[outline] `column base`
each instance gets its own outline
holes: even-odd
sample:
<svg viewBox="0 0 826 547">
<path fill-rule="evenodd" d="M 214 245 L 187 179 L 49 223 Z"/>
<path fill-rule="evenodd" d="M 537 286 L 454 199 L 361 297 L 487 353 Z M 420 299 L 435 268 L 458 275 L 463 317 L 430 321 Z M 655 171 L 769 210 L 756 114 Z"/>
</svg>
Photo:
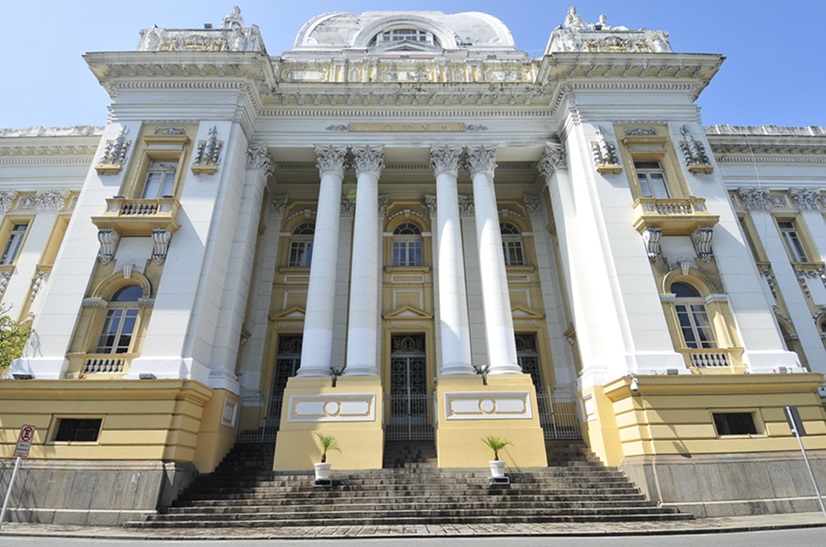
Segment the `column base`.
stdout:
<svg viewBox="0 0 826 547">
<path fill-rule="evenodd" d="M 500 452 L 499 457 L 510 467 L 547 467 L 547 460 L 543 433 L 539 420 L 535 390 L 530 377 L 524 374 L 503 374 L 488 377 L 488 385 L 483 385 L 481 377 L 476 375 L 462 375 L 440 376 L 436 390 L 439 418 L 436 433 L 438 464 L 440 468 L 463 468 L 474 467 L 487 468 L 494 455 L 482 439 L 490 435 L 507 439 L 512 443 Z"/>
<path fill-rule="evenodd" d="M 333 436 L 337 441 L 341 451 L 327 452 L 327 462 L 332 464 L 333 470 L 381 469 L 383 464 L 384 434 L 382 422 L 383 394 L 379 376 L 366 377 L 339 377 L 334 388 L 330 377 L 296 377 L 290 378 L 284 391 L 284 400 L 279 431 L 277 436 L 273 469 L 277 471 L 308 471 L 314 469 L 314 464 L 320 462 L 322 450 L 316 433 Z"/>
</svg>

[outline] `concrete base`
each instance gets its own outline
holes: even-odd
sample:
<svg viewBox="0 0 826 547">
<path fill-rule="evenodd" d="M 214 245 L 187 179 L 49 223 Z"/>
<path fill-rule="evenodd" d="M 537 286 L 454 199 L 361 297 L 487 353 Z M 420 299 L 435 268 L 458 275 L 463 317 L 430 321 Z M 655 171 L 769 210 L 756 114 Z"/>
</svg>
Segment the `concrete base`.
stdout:
<svg viewBox="0 0 826 547">
<path fill-rule="evenodd" d="M 440 468 L 463 468 L 474 467 L 487 468 L 494 453 L 483 443 L 483 438 L 489 435 L 505 438 L 513 443 L 500 452 L 499 456 L 510 469 L 525 467 L 545 467 L 547 463 L 543 432 L 539 421 L 535 391 L 530 376 L 522 374 L 502 374 L 488 377 L 487 385 L 483 385 L 481 376 L 472 375 L 440 376 L 436 391 L 439 416 L 436 433 L 438 464 Z"/>
<path fill-rule="evenodd" d="M 280 429 L 277 437 L 273 467 L 274 471 L 299 471 L 312 470 L 321 457 L 321 444 L 316 434 L 331 435 L 338 441 L 340 451 L 327 452 L 327 461 L 332 463 L 333 473 L 337 470 L 381 469 L 383 464 L 384 434 L 382 421 L 383 393 L 380 379 L 376 376 L 338 377 L 336 387 L 332 387 L 332 379 L 328 377 L 291 377 L 285 389 Z"/>
<path fill-rule="evenodd" d="M 198 474 L 194 466 L 190 464 L 138 461 L 111 461 L 23 460 L 10 499 L 7 521 L 52 524 L 103 525 L 118 525 L 168 507 Z M 0 464 L 0 488 L 5 496 L 14 466 L 14 460 L 2 460 Z"/>
<path fill-rule="evenodd" d="M 741 516 L 777 513 L 795 513 L 820 511 L 814 488 L 801 453 L 797 452 L 752 453 L 686 456 L 650 456 L 626 458 L 620 467 L 641 489 L 651 500 L 672 506 L 701 518 L 710 517 Z M 823 495 L 826 484 L 826 451 L 806 451 Z"/>
</svg>

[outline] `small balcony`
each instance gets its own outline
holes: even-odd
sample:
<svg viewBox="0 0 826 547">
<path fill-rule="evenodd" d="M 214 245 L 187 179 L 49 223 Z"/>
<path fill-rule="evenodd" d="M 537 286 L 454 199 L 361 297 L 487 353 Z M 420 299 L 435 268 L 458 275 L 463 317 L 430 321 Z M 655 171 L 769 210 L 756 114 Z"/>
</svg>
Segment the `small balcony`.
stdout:
<svg viewBox="0 0 826 547">
<path fill-rule="evenodd" d="M 132 199 L 119 196 L 106 199 L 107 205 L 106 211 L 103 215 L 92 217 L 92 222 L 99 228 L 113 228 L 121 237 L 136 236 L 150 236 L 155 228 L 161 228 L 171 233 L 175 232 L 180 226 L 176 219 L 180 204 L 173 196 L 167 196 L 156 199 Z"/>
<path fill-rule="evenodd" d="M 634 212 L 634 226 L 640 233 L 650 228 L 660 228 L 663 235 L 690 235 L 699 228 L 712 227 L 719 221 L 719 216 L 708 214 L 704 198 L 662 198 L 644 197 L 636 200 L 633 206 Z"/>
<path fill-rule="evenodd" d="M 138 355 L 130 353 L 121 353 L 117 354 L 107 353 L 102 354 L 94 353 L 72 353 L 67 355 L 69 362 L 69 366 L 65 374 L 66 378 L 83 379 L 108 379 L 119 378 L 129 371 L 131 360 Z"/>
<path fill-rule="evenodd" d="M 742 374 L 746 372 L 746 367 L 742 361 L 743 348 L 705 348 L 701 349 L 689 348 L 681 348 L 676 350 L 683 355 L 689 370 L 694 374 L 708 375 L 709 374 Z"/>
</svg>

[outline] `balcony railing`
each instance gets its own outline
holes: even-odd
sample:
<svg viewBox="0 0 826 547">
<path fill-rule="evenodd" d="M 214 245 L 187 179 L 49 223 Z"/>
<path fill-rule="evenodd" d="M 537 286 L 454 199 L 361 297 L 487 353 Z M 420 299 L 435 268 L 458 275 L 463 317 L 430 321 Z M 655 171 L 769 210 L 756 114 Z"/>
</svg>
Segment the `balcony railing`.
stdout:
<svg viewBox="0 0 826 547">
<path fill-rule="evenodd" d="M 694 373 L 701 374 L 721 374 L 742 373 L 746 371 L 746 367 L 742 362 L 741 357 L 743 350 L 740 348 L 712 348 L 704 349 L 682 348 L 677 351 L 683 355 L 686 360 L 686 364 Z"/>
<path fill-rule="evenodd" d="M 93 222 L 98 228 L 112 228 L 122 236 L 149 236 L 155 228 L 162 228 L 174 233 L 180 226 L 176 219 L 180 204 L 174 197 L 168 196 L 155 199 L 132 199 L 119 196 L 106 199 L 107 205 L 105 214 L 91 218 Z"/>
<path fill-rule="evenodd" d="M 635 216 L 634 227 L 640 231 L 650 228 L 661 228 L 664 235 L 688 235 L 700 227 L 712 226 L 718 222 L 719 216 L 709 214 L 704 199 L 692 197 L 686 198 L 658 198 L 644 197 L 638 199 L 634 204 L 634 210 Z"/>
</svg>

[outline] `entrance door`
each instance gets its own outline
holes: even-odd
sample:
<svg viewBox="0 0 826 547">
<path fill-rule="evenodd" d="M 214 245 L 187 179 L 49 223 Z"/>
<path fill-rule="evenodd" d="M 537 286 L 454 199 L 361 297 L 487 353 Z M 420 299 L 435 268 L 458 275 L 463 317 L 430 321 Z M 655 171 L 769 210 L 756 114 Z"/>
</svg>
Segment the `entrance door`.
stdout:
<svg viewBox="0 0 826 547">
<path fill-rule="evenodd" d="M 269 403 L 267 427 L 275 433 L 279 428 L 283 399 L 283 395 L 288 379 L 294 376 L 299 368 L 302 346 L 302 335 L 279 335 L 278 348 L 274 370 L 273 385 Z"/>
<path fill-rule="evenodd" d="M 427 373 L 424 334 L 416 335 L 395 335 L 391 337 L 390 388 L 390 416 L 386 432 L 386 440 L 427 440 L 433 438 L 433 432 L 428 419 L 429 398 L 427 392 Z"/>
</svg>

